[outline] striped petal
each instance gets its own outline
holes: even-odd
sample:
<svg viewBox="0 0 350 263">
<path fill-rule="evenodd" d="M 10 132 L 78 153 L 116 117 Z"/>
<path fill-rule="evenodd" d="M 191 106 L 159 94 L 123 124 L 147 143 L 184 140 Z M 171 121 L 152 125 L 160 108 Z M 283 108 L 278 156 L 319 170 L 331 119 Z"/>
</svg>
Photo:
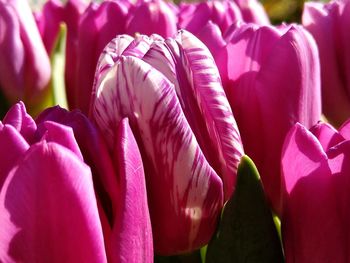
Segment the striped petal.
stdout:
<svg viewBox="0 0 350 263">
<path fill-rule="evenodd" d="M 200 247 L 208 242 L 216 227 L 217 217 L 223 201 L 222 192 L 222 182 L 215 172 L 208 163 L 183 113 L 173 85 L 158 71 L 139 59 L 131 57 L 122 57 L 98 85 L 93 112 L 93 117 L 110 145 L 116 145 L 115 136 L 116 128 L 123 117 L 129 117 L 131 127 L 139 144 L 145 167 L 148 195 L 154 238 L 155 252 L 161 254 L 172 254 L 191 250 Z"/>
<path fill-rule="evenodd" d="M 220 76 L 214 61 L 209 51 L 204 44 L 190 33 L 184 30 L 179 32 L 175 40 L 170 39 L 166 40 L 163 47 L 159 44 L 153 46 L 155 50 L 151 50 L 146 55 L 144 60 L 163 73 L 175 86 L 178 97 L 185 115 L 207 160 L 223 180 L 224 184 L 225 200 L 230 197 L 234 189 L 238 164 L 243 153 L 243 150 L 238 129 L 229 104 L 222 86 Z"/>
<path fill-rule="evenodd" d="M 8 176 L 0 193 L 0 261 L 5 262 L 94 262 L 102 263 L 106 261 L 101 225 L 98 214 L 91 176 L 90 169 L 69 150 L 55 143 L 43 142 L 33 145 Z"/>
</svg>

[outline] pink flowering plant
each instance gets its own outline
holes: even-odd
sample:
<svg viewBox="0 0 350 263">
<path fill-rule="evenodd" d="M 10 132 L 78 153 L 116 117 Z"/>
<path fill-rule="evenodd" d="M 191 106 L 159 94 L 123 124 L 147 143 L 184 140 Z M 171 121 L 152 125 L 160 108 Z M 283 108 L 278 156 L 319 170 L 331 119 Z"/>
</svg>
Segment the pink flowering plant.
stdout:
<svg viewBox="0 0 350 263">
<path fill-rule="evenodd" d="M 349 52 L 345 45 L 349 42 L 350 1 L 306 2 L 300 21 L 272 25 L 263 5 L 271 12 L 269 1 L 245 0 L 202 1 L 196 2 L 152 0 L 108 0 L 93 2 L 78 0 L 49 0 L 36 7 L 24 0 L 0 0 L 0 262 L 123 262 L 127 263 L 176 262 L 210 263 L 231 262 L 348 262 L 349 172 L 350 107 L 348 92 L 350 75 Z"/>
</svg>

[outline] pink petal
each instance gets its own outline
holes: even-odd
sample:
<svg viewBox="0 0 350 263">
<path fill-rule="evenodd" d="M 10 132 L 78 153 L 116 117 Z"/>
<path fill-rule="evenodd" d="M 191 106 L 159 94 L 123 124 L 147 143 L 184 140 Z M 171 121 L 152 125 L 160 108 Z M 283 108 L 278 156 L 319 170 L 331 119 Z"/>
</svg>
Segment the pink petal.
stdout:
<svg viewBox="0 0 350 263">
<path fill-rule="evenodd" d="M 29 114 L 27 114 L 25 106 L 23 102 L 19 102 L 12 106 L 5 116 L 3 120 L 3 124 L 7 124 L 11 125 L 26 139 L 29 144 L 33 143 L 35 138 L 34 139 L 35 132 L 37 127 L 36 124 L 32 118 Z"/>
<path fill-rule="evenodd" d="M 66 53 L 65 60 L 66 58 L 65 69 L 65 79 L 66 89 L 68 104 L 70 108 L 75 108 L 75 95 L 78 83 L 76 79 L 77 69 L 78 55 L 78 51 L 80 47 L 78 42 L 79 26 L 82 15 L 87 7 L 87 2 L 80 0 L 68 0 L 64 8 L 63 13 L 64 21 L 67 26 Z"/>
<path fill-rule="evenodd" d="M 45 125 L 47 126 L 47 122 L 52 121 L 65 125 L 72 128 L 74 133 L 74 136 L 84 157 L 84 161 L 91 167 L 96 194 L 100 201 L 103 212 L 110 222 L 116 215 L 116 208 L 118 205 L 118 183 L 113 166 L 113 164 L 108 152 L 105 144 L 99 133 L 86 116 L 79 111 L 73 111 L 69 112 L 61 107 L 57 106 L 55 107 L 49 108 L 40 114 L 36 120 L 39 127 Z"/>
<path fill-rule="evenodd" d="M 173 86 L 157 71 L 141 60 L 131 57 L 122 57 L 105 78 L 99 81 L 93 117 L 110 146 L 116 144 L 115 132 L 120 120 L 124 117 L 128 117 L 142 153 L 146 176 L 148 197 L 152 222 L 155 249 L 155 253 L 166 254 L 172 254 L 190 250 L 200 247 L 208 242 L 216 227 L 218 213 L 222 205 L 222 184 L 220 179 L 207 162 L 183 113 Z"/>
<path fill-rule="evenodd" d="M 1 30 L 0 39 L 1 44 L 0 49 L 1 56 L 0 63 L 0 71 L 2 72 L 0 75 L 0 86 L 7 99 L 11 102 L 15 102 L 19 99 L 23 99 L 24 91 L 24 74 L 25 52 L 23 44 L 20 37 L 20 24 L 17 18 L 17 15 L 13 7 L 3 2 L 0 2 L 0 26 Z M 12 50 L 12 53 L 7 51 Z"/>
<path fill-rule="evenodd" d="M 226 42 L 224 41 L 219 27 L 215 24 L 210 21 L 199 31 L 199 32 L 196 36 L 205 44 L 211 53 L 215 60 L 216 58 L 216 53 L 218 52 L 226 46 Z M 214 61 L 218 64 L 217 60 Z"/>
<path fill-rule="evenodd" d="M 119 195 L 119 199 L 113 228 L 111 248 L 112 250 L 112 262 L 153 262 L 153 248 L 152 231 L 149 212 L 148 208 L 146 186 L 141 156 L 133 134 L 129 126 L 127 119 L 123 119 L 119 125 L 116 137 L 116 143 L 114 151 L 116 165 L 119 169 L 119 178 L 120 182 Z"/>
<path fill-rule="evenodd" d="M 343 123 L 343 125 L 339 128 L 339 132 L 346 140 L 350 140 L 350 119 Z"/>
<path fill-rule="evenodd" d="M 0 122 L 0 161 L 1 159 L 0 166 L 0 192 L 4 182 L 8 175 L 11 169 L 15 166 L 17 162 L 27 150 L 29 147 L 28 143 L 25 140 L 13 126 L 9 125 L 2 125 Z"/>
<path fill-rule="evenodd" d="M 139 5 L 133 10 L 135 11 L 129 13 L 130 19 L 127 28 L 127 33 L 132 36 L 138 33 L 141 34 L 150 35 L 155 33 L 160 35 L 164 37 L 171 37 L 176 33 L 177 29 L 176 25 L 177 21 L 177 18 L 170 7 L 164 2 L 160 0 L 151 0 L 149 1 L 141 1 Z"/>
<path fill-rule="evenodd" d="M 338 132 L 334 127 L 327 123 L 324 123 L 320 122 L 314 126 L 309 130 L 314 134 L 321 144 L 325 152 L 330 148 L 334 146 L 343 141 L 344 141 L 344 137 L 340 134 Z"/>
<path fill-rule="evenodd" d="M 60 25 L 63 21 L 63 10 L 64 8 L 62 2 L 55 0 L 50 0 L 46 2 L 41 11 L 42 12 L 36 15 L 37 24 L 47 52 L 50 55 L 53 51 L 60 29 Z"/>
<path fill-rule="evenodd" d="M 283 177 L 286 188 L 288 195 L 292 191 L 296 184 L 303 176 L 307 176 L 319 167 L 321 162 L 327 160 L 327 156 L 322 148 L 322 146 L 314 135 L 310 132 L 303 126 L 297 122 L 287 134 L 283 148 L 282 157 L 282 169 Z"/>
<path fill-rule="evenodd" d="M 83 161 L 83 157 L 78 145 L 75 139 L 73 132 L 71 128 L 64 125 L 59 124 L 55 122 L 49 121 L 45 121 L 38 126 L 38 133 L 37 135 L 42 139 L 40 140 L 45 140 L 49 142 L 54 142 L 61 145 L 70 150 L 82 161 Z"/>
<path fill-rule="evenodd" d="M 57 144 L 42 142 L 31 147 L 24 157 L 12 171 L 6 180 L 0 195 L 0 223 L 2 227 L 0 231 L 0 258 L 6 262 L 106 262 L 102 231 L 97 209 L 91 177 L 90 169 L 69 150 Z"/>
</svg>

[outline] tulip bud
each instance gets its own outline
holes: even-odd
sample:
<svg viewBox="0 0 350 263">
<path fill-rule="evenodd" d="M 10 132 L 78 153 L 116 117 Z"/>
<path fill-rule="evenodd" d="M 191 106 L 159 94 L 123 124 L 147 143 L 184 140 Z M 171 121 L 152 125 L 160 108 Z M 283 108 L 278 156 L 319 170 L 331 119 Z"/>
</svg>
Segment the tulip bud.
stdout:
<svg viewBox="0 0 350 263">
<path fill-rule="evenodd" d="M 46 110 L 35 121 L 27 114 L 23 103 L 18 103 L 11 108 L 0 125 L 0 158 L 0 221 L 4 235 L 0 235 L 0 260 L 5 262 L 26 261 L 42 262 L 48 260 L 52 262 L 105 262 L 143 262 L 153 262 L 153 248 L 152 233 L 149 215 L 142 161 L 137 145 L 126 118 L 120 122 L 116 133 L 115 154 L 110 156 L 101 137 L 89 120 L 80 111 L 69 112 L 57 106 Z M 21 228 L 21 235 L 17 237 L 16 230 Z M 53 247 L 47 246 L 47 243 L 55 243 Z M 20 194 L 21 198 L 16 198 L 16 194 Z M 91 170 L 85 163 L 91 165 Z"/>
<path fill-rule="evenodd" d="M 49 59 L 47 55 L 36 24 L 27 1 L 23 0 L 0 0 L 0 26 L 1 30 L 0 39 L 0 87 L 6 98 L 12 103 L 20 99 L 28 102 L 31 106 L 40 102 L 44 95 L 44 89 L 49 83 L 51 72 Z"/>
<path fill-rule="evenodd" d="M 238 163 L 243 152 L 237 127 L 221 84 L 219 73 L 207 48 L 191 34 L 185 31 L 180 31 L 175 39 L 164 40 L 158 36 L 139 36 L 127 46 L 128 39 L 120 35 L 108 45 L 102 55 L 97 69 L 91 109 L 92 116 L 110 146 L 114 144 L 116 125 L 121 118 L 128 117 L 141 151 L 144 165 L 156 253 L 166 255 L 194 250 L 207 243 L 215 230 L 218 216 L 224 200 L 230 197 L 234 189 Z"/>
<path fill-rule="evenodd" d="M 276 212 L 280 212 L 281 189 L 280 184 L 280 166 L 279 162 L 284 138 L 287 133 L 294 123 L 299 122 L 309 128 L 319 120 L 321 116 L 320 82 L 318 54 L 316 44 L 310 36 L 302 27 L 295 25 L 284 25 L 277 28 L 266 26 L 261 27 L 256 25 L 236 23 L 227 31 L 225 38 L 226 46 L 214 54 L 223 80 L 224 88 L 241 132 L 243 144 L 246 152 L 254 161 L 260 173 L 266 193 Z"/>
</svg>

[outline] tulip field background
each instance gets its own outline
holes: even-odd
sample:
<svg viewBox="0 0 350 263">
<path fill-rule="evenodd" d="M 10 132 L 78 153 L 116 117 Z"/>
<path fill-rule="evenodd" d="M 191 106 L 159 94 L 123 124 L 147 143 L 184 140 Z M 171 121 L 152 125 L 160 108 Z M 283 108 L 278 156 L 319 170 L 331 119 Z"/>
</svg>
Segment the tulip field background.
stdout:
<svg viewBox="0 0 350 263">
<path fill-rule="evenodd" d="M 79 0 L 0 0 L 0 262 L 97 262 L 166 263 L 277 262 L 298 263 L 349 262 L 350 174 L 350 0 L 315 1 L 291 0 L 216 0 L 210 1 L 118 0 L 91 1 Z"/>
</svg>

